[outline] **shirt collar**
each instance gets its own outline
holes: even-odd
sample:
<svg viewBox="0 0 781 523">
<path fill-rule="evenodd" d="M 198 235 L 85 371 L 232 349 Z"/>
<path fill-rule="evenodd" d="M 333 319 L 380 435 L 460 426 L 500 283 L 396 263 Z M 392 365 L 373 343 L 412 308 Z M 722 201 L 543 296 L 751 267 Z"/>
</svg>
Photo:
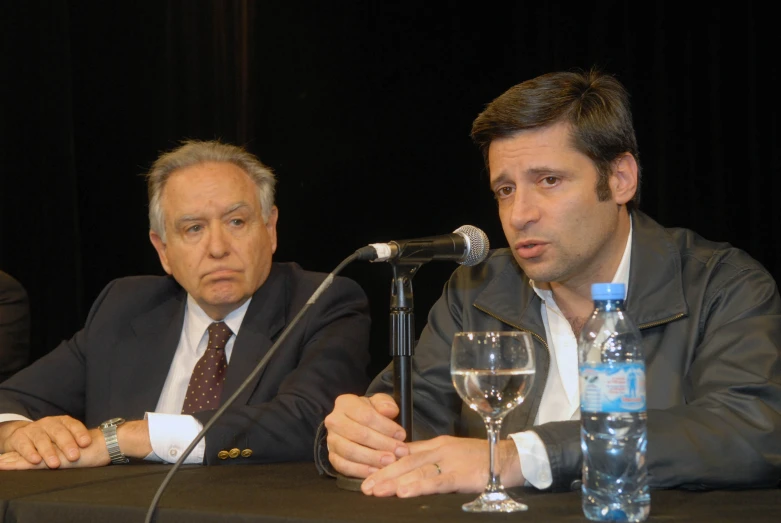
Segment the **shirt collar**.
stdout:
<svg viewBox="0 0 781 523">
<path fill-rule="evenodd" d="M 630 214 L 630 228 L 627 241 L 623 255 L 619 265 L 611 283 L 624 283 L 626 290 L 626 295 L 628 295 L 632 240 L 632 220 Z M 548 283 L 544 282 L 539 284 L 529 278 L 529 283 L 537 295 L 544 301 L 552 300 L 552 292 Z"/>
<path fill-rule="evenodd" d="M 188 294 L 185 314 L 186 334 L 191 347 L 196 350 L 208 327 L 215 321 L 200 307 L 192 296 Z M 252 297 L 238 308 L 228 314 L 223 320 L 231 330 L 233 334 L 237 336 Z"/>
</svg>

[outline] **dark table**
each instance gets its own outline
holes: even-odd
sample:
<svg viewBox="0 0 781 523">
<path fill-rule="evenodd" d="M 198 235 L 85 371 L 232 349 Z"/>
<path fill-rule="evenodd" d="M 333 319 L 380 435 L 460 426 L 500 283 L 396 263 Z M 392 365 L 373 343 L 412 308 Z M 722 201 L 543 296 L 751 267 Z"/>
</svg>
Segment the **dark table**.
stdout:
<svg viewBox="0 0 781 523">
<path fill-rule="evenodd" d="M 475 495 L 449 494 L 410 499 L 367 497 L 360 493 L 339 489 L 334 480 L 318 476 L 311 462 L 275 465 L 185 466 L 178 471 L 164 493 L 154 521 L 191 523 L 220 521 L 253 522 L 395 522 L 403 521 L 526 522 L 585 521 L 580 508 L 579 492 L 550 494 L 528 489 L 512 489 L 513 496 L 522 498 L 530 507 L 529 512 L 510 514 L 468 514 L 461 511 L 461 504 L 474 499 Z M 0 472 L 0 522 L 98 522 L 102 523 L 143 522 L 150 502 L 170 466 L 142 463 L 91 469 Z M 739 491 L 691 492 L 673 490 L 652 492 L 651 522 L 725 522 L 742 521 L 777 523 L 781 520 L 781 489 Z"/>
</svg>

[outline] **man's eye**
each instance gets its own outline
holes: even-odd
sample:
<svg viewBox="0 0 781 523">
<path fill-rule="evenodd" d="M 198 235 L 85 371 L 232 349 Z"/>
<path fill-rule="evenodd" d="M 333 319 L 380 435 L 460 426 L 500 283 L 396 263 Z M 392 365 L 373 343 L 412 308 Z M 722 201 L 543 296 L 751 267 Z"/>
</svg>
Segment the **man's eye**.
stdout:
<svg viewBox="0 0 781 523">
<path fill-rule="evenodd" d="M 512 194 L 513 190 L 513 188 L 509 186 L 505 186 L 497 189 L 496 188 L 495 194 L 497 198 L 506 197 Z"/>
<path fill-rule="evenodd" d="M 201 231 L 203 226 L 195 224 L 197 225 L 191 225 L 184 230 L 188 233 L 196 233 Z"/>
<path fill-rule="evenodd" d="M 244 225 L 245 221 L 243 219 L 237 218 L 235 218 L 230 220 L 231 225 L 236 226 L 240 226 Z"/>
<path fill-rule="evenodd" d="M 546 177 L 542 180 L 544 185 L 552 186 L 557 184 L 559 180 L 557 177 L 551 176 L 547 176 L 549 177 Z"/>
</svg>

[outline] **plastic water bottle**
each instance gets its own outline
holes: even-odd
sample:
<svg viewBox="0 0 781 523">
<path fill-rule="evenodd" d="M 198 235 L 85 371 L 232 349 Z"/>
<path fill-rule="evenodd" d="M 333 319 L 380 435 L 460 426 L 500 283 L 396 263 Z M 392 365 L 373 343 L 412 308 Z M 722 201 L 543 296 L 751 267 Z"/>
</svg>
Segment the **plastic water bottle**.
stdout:
<svg viewBox="0 0 781 523">
<path fill-rule="evenodd" d="M 650 511 L 650 498 L 646 460 L 646 419 L 645 368 L 642 347 L 642 338 L 635 324 L 624 312 L 625 284 L 599 283 L 591 286 L 595 309 L 582 329 L 578 346 L 581 410 L 581 444 L 583 455 L 582 490 L 582 505 L 585 516 L 590 520 L 639 522 L 646 519 Z"/>
</svg>

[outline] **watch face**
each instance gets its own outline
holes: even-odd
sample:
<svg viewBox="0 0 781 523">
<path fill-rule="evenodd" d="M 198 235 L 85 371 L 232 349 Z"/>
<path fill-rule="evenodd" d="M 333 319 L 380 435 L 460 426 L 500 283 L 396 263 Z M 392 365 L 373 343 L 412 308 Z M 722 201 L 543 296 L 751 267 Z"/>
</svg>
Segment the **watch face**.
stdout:
<svg viewBox="0 0 781 523">
<path fill-rule="evenodd" d="M 102 423 L 100 427 L 103 428 L 113 425 L 118 426 L 124 423 L 126 419 L 118 417 L 117 418 L 113 418 Z"/>
</svg>

